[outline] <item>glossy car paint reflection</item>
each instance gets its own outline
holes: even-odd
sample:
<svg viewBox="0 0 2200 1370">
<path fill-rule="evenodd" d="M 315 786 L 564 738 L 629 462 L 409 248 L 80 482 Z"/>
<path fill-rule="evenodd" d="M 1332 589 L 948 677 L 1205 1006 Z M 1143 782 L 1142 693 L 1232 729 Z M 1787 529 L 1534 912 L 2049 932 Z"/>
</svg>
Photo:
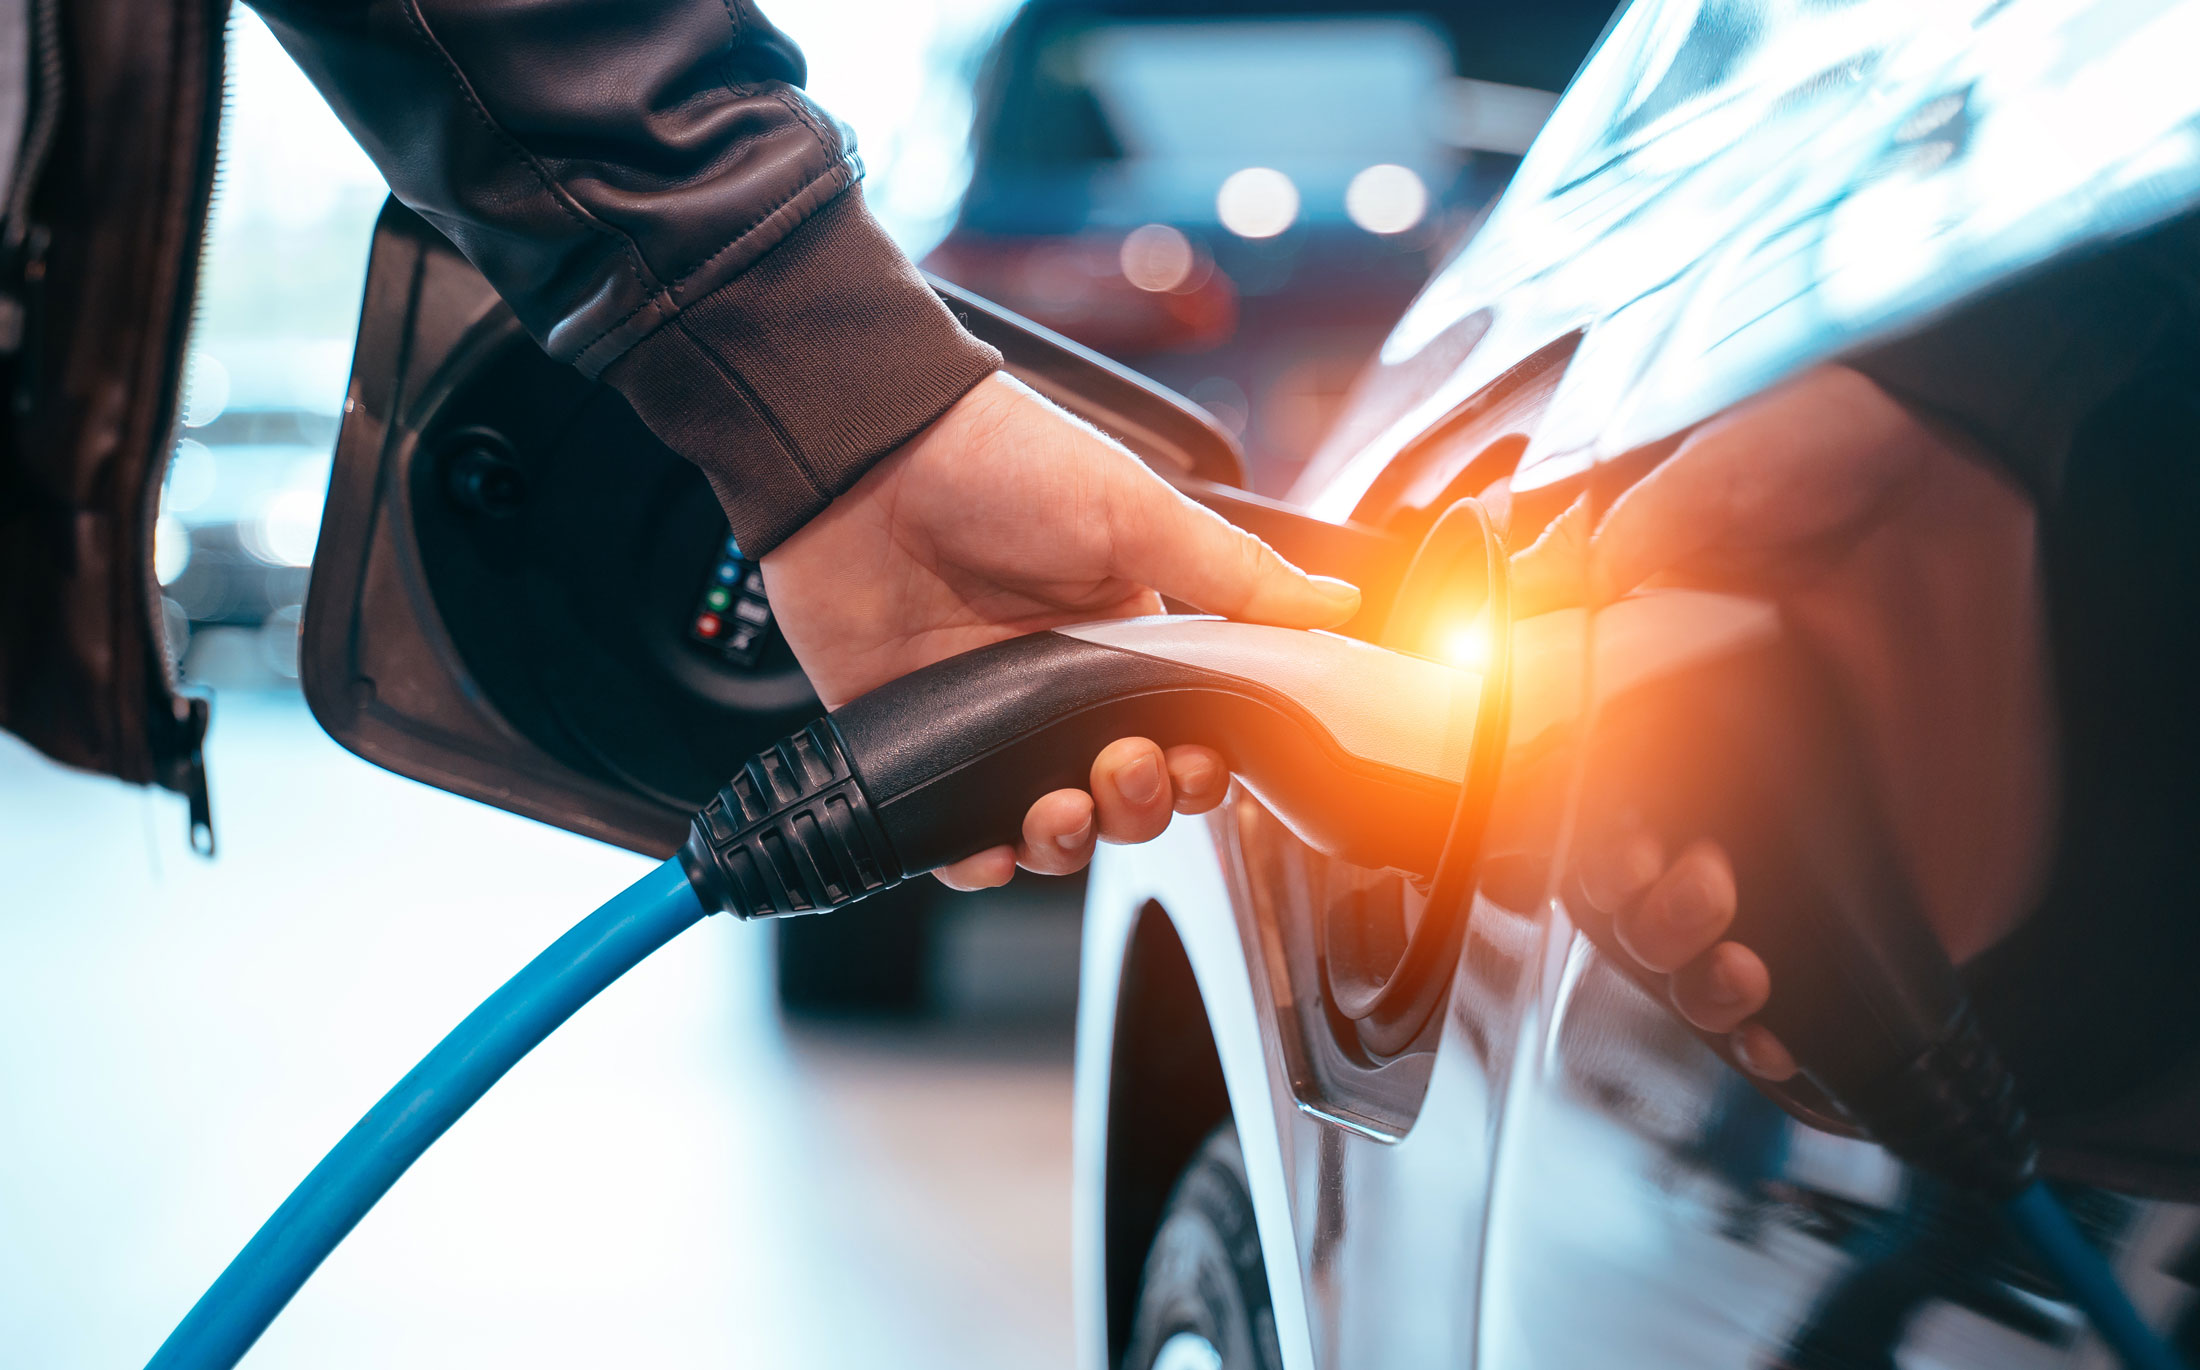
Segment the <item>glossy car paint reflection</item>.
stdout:
<svg viewBox="0 0 2200 1370">
<path fill-rule="evenodd" d="M 1596 615 L 1596 710 L 1583 752 L 1554 935 L 1568 940 L 1572 922 L 1620 912 L 1585 907 L 1586 871 L 1634 832 L 1654 833 L 1667 853 L 1712 838 L 1724 844 L 1744 906 L 1794 897 L 1800 879 L 1842 881 L 1863 861 L 1839 853 L 1824 872 L 1781 871 L 1782 853 L 1737 848 L 1728 834 L 1780 834 L 1785 823 L 1719 827 L 1736 794 L 1759 815 L 1792 807 L 1816 841 L 1831 830 L 1812 816 L 1832 775 L 1786 776 L 1769 792 L 1751 784 L 1775 759 L 1735 745 L 1729 722 L 1762 685 L 1750 658 L 1794 644 L 1840 699 L 1861 702 L 1853 737 L 1885 828 L 1903 839 L 1922 909 L 1960 954 L 1994 939 L 2039 898 L 2049 741 L 2036 541 L 2030 504 L 1971 454 L 1870 400 L 1854 373 L 1818 372 L 1699 431 L 1627 497 L 1710 477 L 1734 499 L 1734 462 L 1768 475 L 1756 504 L 1738 509 L 1754 560 L 1718 545 L 1722 594 L 1672 588 L 1692 567 L 1685 561 Z M 2077 1328 L 1985 1205 L 1894 1164 L 1875 1148 L 1804 1130 L 1710 1055 L 1604 951 L 1572 939 L 1536 1081 L 1508 1116 L 1490 1253 L 1514 1313 L 1481 1329 L 1494 1363 L 1582 1364 L 1604 1347 L 1657 1346 L 1672 1364 L 1892 1365 L 1897 1351 L 1946 1365 L 2051 1365 L 2069 1353 Z M 1677 595 L 1755 622 L 1753 635 L 1707 638 L 1663 677 L 1630 667 L 1651 642 L 1670 656 L 1680 632 L 1637 622 Z M 1636 526 L 1616 512 L 1602 523 L 1606 548 Z M 1568 1306 L 1561 1291 L 1586 1287 L 1600 1298 Z M 1774 978 L 1774 995 L 1818 989 Z M 1778 466 L 1805 449 L 1808 468 Z"/>
<path fill-rule="evenodd" d="M 1406 367 L 1461 320 L 1487 310 L 1489 321 L 1470 353 L 1440 379 L 1415 388 L 1377 438 L 1317 455 L 1295 492 L 1327 516 L 1348 516 L 1403 447 L 1522 358 L 1576 329 L 1587 329 L 1550 425 L 1529 457 L 1541 480 L 1559 479 L 1595 452 L 1622 453 L 1704 418 L 1811 364 L 1899 330 L 2055 256 L 2127 237 L 2182 211 L 2200 194 L 2200 94 L 2185 65 L 2200 45 L 2200 11 L 2174 0 L 1921 6 L 1899 0 L 1820 4 L 1797 0 L 1685 0 L 1629 5 L 1563 98 L 1486 225 L 1430 283 L 1382 348 L 1385 367 Z"/>
<path fill-rule="evenodd" d="M 1520 1091 L 1506 1120 L 1501 1185 L 1489 1237 L 1490 1289 L 1480 1351 L 1487 1365 L 1601 1365 L 1616 1347 L 1636 1348 L 1628 1363 L 1647 1366 L 2022 1367 L 2108 1365 L 2085 1339 L 2077 1313 L 2054 1296 L 2004 1229 L 1974 1202 L 1897 1165 L 1876 1147 L 1801 1127 L 1747 1085 L 1584 940 L 1573 943 L 1557 988 L 1537 1086 Z M 2081 1222 L 2116 1253 L 2117 1271 L 2144 1313 L 2162 1327 L 2188 1320 L 2193 1290 L 2169 1271 L 2189 1266 L 2200 1218 L 2190 1206 L 2137 1202 L 2097 1191 L 2075 1192 Z M 1561 915 L 1552 925 L 1560 939 L 1572 931 Z"/>
<path fill-rule="evenodd" d="M 1448 1011 L 1418 1070 L 1426 1091 L 1399 1115 L 1349 1106 L 1366 1080 L 1325 1077 L 1313 1050 L 1335 1026 L 1292 970 L 1292 950 L 1345 905 L 1391 917 L 1384 875 L 1333 870 L 1248 807 L 1203 826 L 1183 821 L 1151 848 L 1104 851 L 1088 905 L 1078 1068 L 1078 1244 L 1082 1364 L 1108 1366 L 1127 1262 L 1109 1248 L 1141 1237 L 1107 1229 L 1112 1051 L 1121 1023 L 1151 1009 L 1124 985 L 1125 956 L 1145 924 L 1164 918 L 1191 968 L 1245 1156 L 1286 1365 L 1947 1367 L 2104 1365 L 2076 1318 L 1978 1211 L 1868 1145 L 1799 1126 L 1762 1097 L 1582 937 L 1562 900 L 1566 783 L 1590 688 L 1651 684 L 1689 652 L 1654 669 L 1578 615 L 1548 615 L 1542 680 L 1521 690 L 1496 843 Z M 1562 511 L 1606 459 L 1663 457 L 1677 435 L 1821 364 L 1934 318 L 2036 267 L 2131 237 L 2200 203 L 2200 90 L 2170 54 L 2200 51 L 2200 6 L 2169 4 L 1642 2 L 1622 13 L 1547 125 L 1496 213 L 1407 313 L 1297 497 L 1330 517 L 1422 528 L 1446 500 L 1479 492 L 1512 517 L 1516 549 Z M 2194 1354 L 2200 1218 L 2191 1207 L 2085 1191 L 2071 1196 L 2144 1310 Z M 1739 638 L 1698 637 L 1698 660 L 1778 630 L 1778 606 Z M 1671 597 L 1637 615 L 1691 610 Z M 1643 643 L 1672 636 L 1643 618 Z"/>
</svg>

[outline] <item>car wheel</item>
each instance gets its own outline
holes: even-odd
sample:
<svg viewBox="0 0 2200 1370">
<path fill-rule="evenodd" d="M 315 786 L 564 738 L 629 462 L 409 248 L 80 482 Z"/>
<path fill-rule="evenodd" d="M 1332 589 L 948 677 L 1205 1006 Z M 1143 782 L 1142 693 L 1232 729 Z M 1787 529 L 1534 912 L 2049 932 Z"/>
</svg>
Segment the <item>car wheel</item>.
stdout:
<svg viewBox="0 0 2200 1370">
<path fill-rule="evenodd" d="M 1234 1128 L 1226 1124 L 1211 1134 L 1177 1181 L 1146 1260 L 1124 1370 L 1280 1370 L 1282 1362 L 1242 1153 Z"/>
</svg>

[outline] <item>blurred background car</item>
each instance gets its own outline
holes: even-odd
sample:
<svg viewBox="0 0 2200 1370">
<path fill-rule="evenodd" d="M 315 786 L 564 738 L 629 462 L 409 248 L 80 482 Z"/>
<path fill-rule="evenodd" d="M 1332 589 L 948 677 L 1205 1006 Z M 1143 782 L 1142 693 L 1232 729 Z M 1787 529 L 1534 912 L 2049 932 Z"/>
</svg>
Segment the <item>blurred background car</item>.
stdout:
<svg viewBox="0 0 2200 1370">
<path fill-rule="evenodd" d="M 971 179 L 950 232 L 923 260 L 926 268 L 1166 383 L 1207 407 L 1246 443 L 1256 491 L 1282 494 L 1331 423 L 1353 378 L 1436 264 L 1465 238 L 1499 192 L 1611 12 L 1610 4 L 1382 3 L 1365 0 L 1035 0 L 1017 13 L 990 48 L 976 83 Z"/>
<path fill-rule="evenodd" d="M 163 489 L 162 510 L 156 529 L 156 573 L 163 587 L 163 625 L 170 648 L 198 684 L 280 683 L 297 677 L 297 640 L 336 426 L 334 415 L 284 396 L 249 395 L 233 409 L 229 371 L 211 353 L 200 352 L 191 360 L 186 435 L 179 439 Z M 247 370 L 247 380 L 262 380 L 271 372 Z"/>
<path fill-rule="evenodd" d="M 350 363 L 364 257 L 374 215 L 387 192 L 380 177 L 259 21 L 247 15 L 234 23 L 230 59 L 234 112 L 225 123 L 223 168 L 204 250 L 178 438 L 161 493 L 155 557 L 168 645 L 187 681 L 203 689 L 289 689 L 296 676 L 297 636 Z"/>
</svg>

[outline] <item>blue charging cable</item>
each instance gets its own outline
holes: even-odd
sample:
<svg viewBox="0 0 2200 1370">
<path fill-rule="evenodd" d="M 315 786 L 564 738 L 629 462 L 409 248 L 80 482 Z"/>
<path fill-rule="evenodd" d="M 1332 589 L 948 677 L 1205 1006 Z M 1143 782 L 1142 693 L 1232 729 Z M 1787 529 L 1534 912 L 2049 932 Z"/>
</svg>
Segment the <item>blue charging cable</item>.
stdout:
<svg viewBox="0 0 2200 1370">
<path fill-rule="evenodd" d="M 2035 1181 L 2003 1206 L 2003 1213 L 2030 1243 L 2072 1303 L 2080 1309 L 2127 1370 L 2189 1370 L 2185 1362 L 2143 1321 L 2103 1256 L 2077 1228 L 2064 1207 L 2044 1184 Z"/>
<path fill-rule="evenodd" d="M 227 1370 L 238 1362 L 334 1248 L 427 1149 L 526 1054 L 611 983 L 706 915 L 679 860 L 674 857 L 634 883 L 558 939 L 463 1020 L 344 1136 L 256 1233 L 153 1356 L 148 1370 Z"/>
<path fill-rule="evenodd" d="M 634 883 L 554 942 L 458 1025 L 338 1142 L 226 1268 L 150 1360 L 147 1370 L 231 1370 L 330 1253 L 423 1153 L 526 1054 L 611 983 L 707 914 L 681 861 L 674 857 Z M 2107 1264 L 2044 1185 L 2033 1183 L 2005 1205 L 2004 1212 L 2128 1370 L 2190 1370 L 2140 1317 Z"/>
</svg>

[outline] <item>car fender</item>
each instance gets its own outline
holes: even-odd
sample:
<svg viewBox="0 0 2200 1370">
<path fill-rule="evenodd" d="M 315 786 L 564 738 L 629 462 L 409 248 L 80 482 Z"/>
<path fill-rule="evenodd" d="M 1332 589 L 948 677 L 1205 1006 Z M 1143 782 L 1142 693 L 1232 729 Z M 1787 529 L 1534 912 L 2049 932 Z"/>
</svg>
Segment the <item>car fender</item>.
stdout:
<svg viewBox="0 0 2200 1370">
<path fill-rule="evenodd" d="M 1102 847 L 1092 867 L 1083 932 L 1075 1069 L 1073 1140 L 1073 1266 L 1079 1366 L 1101 1370 L 1111 1364 L 1108 1323 L 1106 1200 L 1111 1079 L 1126 960 L 1141 917 L 1167 917 L 1190 964 L 1238 1130 L 1257 1219 L 1283 1363 L 1294 1370 L 1309 1370 L 1316 1364 L 1298 1260 L 1290 1196 L 1295 1191 L 1285 1142 L 1297 1118 L 1279 1050 L 1261 1030 L 1262 1018 L 1224 863 L 1210 821 L 1179 816 L 1161 837 L 1139 849 Z"/>
</svg>

